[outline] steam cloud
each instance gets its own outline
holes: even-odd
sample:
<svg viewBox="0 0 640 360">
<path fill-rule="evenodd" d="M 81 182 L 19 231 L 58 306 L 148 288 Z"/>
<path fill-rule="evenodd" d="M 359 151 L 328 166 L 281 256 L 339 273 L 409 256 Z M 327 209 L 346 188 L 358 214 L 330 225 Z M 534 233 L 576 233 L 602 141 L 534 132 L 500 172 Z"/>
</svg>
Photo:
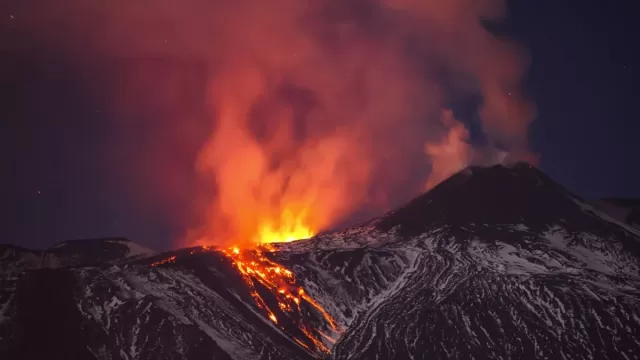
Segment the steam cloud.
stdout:
<svg viewBox="0 0 640 360">
<path fill-rule="evenodd" d="M 38 10 L 38 15 L 24 20 L 24 28 L 51 42 L 79 51 L 88 50 L 112 56 L 172 55 L 205 59 L 210 74 L 207 99 L 211 106 L 211 132 L 195 159 L 197 174 L 217 191 L 208 197 L 203 223 L 191 231 L 187 240 L 204 242 L 253 241 L 267 233 L 289 233 L 306 229 L 313 233 L 333 226 L 364 207 L 375 206 L 384 211 L 394 202 L 395 194 L 423 192 L 470 163 L 485 163 L 500 160 L 532 159 L 527 142 L 527 128 L 534 117 L 534 107 L 520 93 L 527 58 L 518 46 L 488 32 L 482 22 L 503 20 L 506 4 L 499 0 L 271 0 L 160 0 L 93 2 L 68 0 Z M 471 96 L 481 98 L 477 113 L 484 141 L 481 146 L 472 147 L 468 128 L 455 117 L 450 105 L 460 98 Z M 184 120 L 178 113 L 170 122 L 170 127 L 182 128 Z M 425 175 L 414 188 L 411 181 L 415 174 Z"/>
</svg>

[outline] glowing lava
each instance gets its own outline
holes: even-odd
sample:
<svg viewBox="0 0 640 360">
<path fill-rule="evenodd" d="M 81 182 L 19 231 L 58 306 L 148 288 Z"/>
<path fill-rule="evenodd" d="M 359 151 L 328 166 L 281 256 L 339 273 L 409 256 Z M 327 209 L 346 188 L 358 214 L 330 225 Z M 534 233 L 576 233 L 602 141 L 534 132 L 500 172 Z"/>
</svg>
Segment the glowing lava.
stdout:
<svg viewBox="0 0 640 360">
<path fill-rule="evenodd" d="M 154 267 L 170 263 L 174 263 L 176 259 L 176 256 L 172 256 L 167 258 L 166 258 L 152 263 L 151 266 Z"/>
<path fill-rule="evenodd" d="M 273 247 L 263 246 L 248 250 L 241 250 L 237 247 L 231 247 L 222 252 L 231 259 L 235 268 L 239 271 L 257 306 L 265 312 L 267 317 L 277 326 L 281 326 L 275 312 L 275 307 L 271 308 L 257 290 L 256 285 L 260 284 L 271 292 L 277 301 L 277 306 L 282 313 L 288 313 L 292 315 L 301 314 L 301 306 L 306 303 L 315 309 L 324 319 L 335 335 L 341 332 L 334 318 L 316 301 L 307 294 L 303 288 L 298 285 L 294 274 L 288 269 L 266 257 L 264 253 L 264 249 L 273 251 Z M 309 345 L 312 344 L 319 351 L 328 353 L 329 349 L 321 339 L 326 338 L 331 344 L 336 340 L 319 330 L 314 328 L 302 320 L 300 316 L 291 316 L 291 320 L 304 335 L 310 344 L 294 337 L 296 342 L 310 351 Z"/>
<path fill-rule="evenodd" d="M 289 209 L 285 209 L 280 216 L 277 227 L 273 222 L 268 221 L 263 223 L 259 226 L 257 239 L 255 239 L 255 243 L 266 244 L 281 242 L 289 242 L 311 238 L 315 234 L 309 227 L 304 224 L 304 218 L 303 214 L 294 215 L 294 213 Z"/>
<path fill-rule="evenodd" d="M 330 353 L 329 346 L 337 341 L 334 337 L 343 331 L 332 316 L 298 284 L 295 276 L 292 271 L 270 259 L 264 254 L 277 251 L 272 244 L 278 242 L 288 242 L 310 238 L 315 234 L 309 227 L 303 225 L 302 217 L 293 215 L 285 211 L 278 222 L 263 222 L 259 228 L 258 234 L 252 238 L 253 245 L 248 248 L 233 246 L 220 250 L 231 262 L 240 275 L 256 305 L 274 325 L 291 336 L 295 342 L 311 352 Z M 177 256 L 172 256 L 155 262 L 150 265 L 156 266 L 175 263 Z M 200 246 L 189 251 L 190 256 L 215 249 L 211 246 Z M 316 314 L 315 321 L 322 318 L 324 325 L 319 326 L 311 322 L 309 316 L 312 312 Z"/>
</svg>

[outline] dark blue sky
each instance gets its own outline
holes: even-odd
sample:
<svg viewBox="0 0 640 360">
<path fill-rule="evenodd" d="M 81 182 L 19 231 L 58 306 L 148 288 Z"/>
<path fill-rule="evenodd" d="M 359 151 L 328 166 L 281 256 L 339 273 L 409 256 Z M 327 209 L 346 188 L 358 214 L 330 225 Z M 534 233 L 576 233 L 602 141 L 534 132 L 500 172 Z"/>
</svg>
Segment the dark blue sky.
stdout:
<svg viewBox="0 0 640 360">
<path fill-rule="evenodd" d="M 536 100 L 539 117 L 532 127 L 533 148 L 542 155 L 541 168 L 555 179 L 579 195 L 590 198 L 617 196 L 640 197 L 640 171 L 637 165 L 639 155 L 637 102 L 640 97 L 638 82 L 640 78 L 640 55 L 637 39 L 640 29 L 633 1 L 512 1 L 512 21 L 516 34 L 529 48 L 532 54 L 529 89 Z"/>
<path fill-rule="evenodd" d="M 185 183 L 185 191 L 171 198 L 172 215 L 158 207 L 138 207 L 122 173 L 134 175 L 147 167 L 137 145 L 145 141 L 145 133 L 152 124 L 141 120 L 126 138 L 111 133 L 107 125 L 116 115 L 99 92 L 105 73 L 92 78 L 83 59 L 74 59 L 27 38 L 17 40 L 6 31 L 0 40 L 10 40 L 13 45 L 0 57 L 1 95 L 0 157 L 4 175 L 0 181 L 3 241 L 33 247 L 44 247 L 65 239 L 112 236 L 125 236 L 157 248 L 166 248 L 181 231 L 168 217 L 178 217 L 191 206 L 188 179 L 173 179 Z M 638 139 L 637 112 L 640 53 L 635 41 L 640 29 L 630 1 L 577 1 L 524 0 L 512 2 L 508 31 L 530 50 L 532 59 L 527 90 L 537 103 L 538 116 L 531 130 L 532 147 L 541 157 L 540 167 L 553 178 L 583 197 L 640 197 L 640 170 L 637 160 L 640 148 Z M 120 149 L 119 155 L 132 158 L 137 170 L 118 169 L 113 149 Z M 194 157 L 198 147 L 194 145 L 177 154 L 169 149 L 159 156 Z M 197 82 L 204 77 L 196 72 L 183 78 L 193 89 L 204 85 Z M 193 119 L 205 115 L 194 90 Z M 153 66 L 165 74 L 178 65 L 166 65 L 161 62 Z M 160 107 L 157 114 L 141 114 L 141 118 L 168 116 Z M 190 172 L 191 168 L 171 169 L 171 173 Z M 106 76 L 118 82 L 118 73 Z"/>
</svg>

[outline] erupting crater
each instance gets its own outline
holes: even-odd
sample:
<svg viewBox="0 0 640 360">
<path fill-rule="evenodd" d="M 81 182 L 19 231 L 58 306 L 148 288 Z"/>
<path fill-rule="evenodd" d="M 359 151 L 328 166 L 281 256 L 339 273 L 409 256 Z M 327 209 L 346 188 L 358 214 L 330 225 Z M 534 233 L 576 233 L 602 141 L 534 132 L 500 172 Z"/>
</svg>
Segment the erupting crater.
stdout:
<svg viewBox="0 0 640 360">
<path fill-rule="evenodd" d="M 228 258 L 241 277 L 256 305 L 275 327 L 288 334 L 298 344 L 313 353 L 330 353 L 330 348 L 344 331 L 329 312 L 299 284 L 294 273 L 267 255 L 277 251 L 272 243 L 289 242 L 308 239 L 314 236 L 314 232 L 299 222 L 285 222 L 286 226 L 275 226 L 271 223 L 264 223 L 258 230 L 258 234 L 254 238 L 254 245 L 242 247 L 235 245 L 224 248 L 209 246 L 201 246 L 190 251 L 190 255 L 211 251 L 218 251 Z M 156 266 L 175 263 L 176 257 L 172 256 L 155 262 L 150 265 Z"/>
</svg>

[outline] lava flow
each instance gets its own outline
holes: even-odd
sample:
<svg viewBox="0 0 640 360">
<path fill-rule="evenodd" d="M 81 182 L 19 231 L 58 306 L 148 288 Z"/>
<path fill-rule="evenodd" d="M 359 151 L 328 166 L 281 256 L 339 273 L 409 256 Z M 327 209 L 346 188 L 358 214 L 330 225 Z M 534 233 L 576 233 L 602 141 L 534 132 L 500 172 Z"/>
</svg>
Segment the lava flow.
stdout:
<svg viewBox="0 0 640 360">
<path fill-rule="evenodd" d="M 176 256 L 172 256 L 165 259 L 160 260 L 152 263 L 151 266 L 154 267 L 170 263 L 174 263 L 176 259 Z"/>
<path fill-rule="evenodd" d="M 335 320 L 323 307 L 307 294 L 303 288 L 298 285 L 294 274 L 288 269 L 266 257 L 264 251 L 273 251 L 272 247 L 267 244 L 248 250 L 242 250 L 237 247 L 232 247 L 222 252 L 231 259 L 235 268 L 239 271 L 257 306 L 265 312 L 267 316 L 273 323 L 282 328 L 277 315 L 258 292 L 256 285 L 260 284 L 271 292 L 277 300 L 278 309 L 283 313 L 301 314 L 301 306 L 305 303 L 314 308 L 324 319 L 335 335 L 341 333 Z M 306 338 L 306 342 L 310 342 L 317 350 L 327 353 L 330 349 L 319 339 L 324 338 L 331 343 L 336 342 L 333 338 L 303 321 L 298 317 L 291 317 L 293 322 Z M 302 340 L 294 337 L 294 341 L 311 351 L 309 345 Z"/>
<path fill-rule="evenodd" d="M 233 244 L 244 244 L 230 246 L 225 249 L 212 245 L 203 245 L 190 249 L 189 256 L 211 251 L 219 251 L 230 260 L 233 267 L 237 270 L 256 305 L 275 326 L 292 337 L 295 342 L 311 352 L 329 353 L 337 338 L 343 331 L 336 321 L 317 300 L 311 297 L 297 281 L 293 272 L 270 258 L 266 254 L 275 252 L 274 243 L 308 239 L 315 234 L 305 223 L 304 216 L 294 216 L 292 212 L 285 210 L 280 217 L 271 218 L 275 221 L 263 220 L 253 231 L 255 235 L 249 237 L 251 245 L 246 246 L 247 242 L 226 242 Z M 176 263 L 176 256 L 172 256 L 152 263 L 151 266 L 157 266 Z"/>
</svg>

